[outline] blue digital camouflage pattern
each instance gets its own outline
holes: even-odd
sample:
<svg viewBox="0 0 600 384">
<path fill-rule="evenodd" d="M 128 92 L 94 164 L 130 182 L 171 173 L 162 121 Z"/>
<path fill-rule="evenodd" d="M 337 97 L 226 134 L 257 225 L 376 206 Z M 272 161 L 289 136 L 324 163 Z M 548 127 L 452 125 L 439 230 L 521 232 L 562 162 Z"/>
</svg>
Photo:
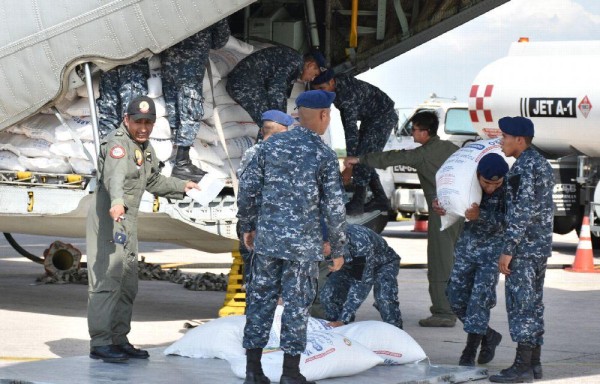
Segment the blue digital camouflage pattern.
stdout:
<svg viewBox="0 0 600 384">
<path fill-rule="evenodd" d="M 496 304 L 496 289 L 499 275 L 498 264 L 498 257 L 503 245 L 503 241 L 505 213 L 505 202 L 504 189 L 500 187 L 490 195 L 484 193 L 480 205 L 480 214 L 477 220 L 465 222 L 463 231 L 458 239 L 455 250 L 455 261 L 446 292 L 453 311 L 462 322 L 465 333 L 486 334 L 490 318 L 490 311 Z"/>
<path fill-rule="evenodd" d="M 246 325 L 244 330 L 243 347 L 247 349 L 264 348 L 267 344 L 278 299 L 281 295 L 283 300 L 284 308 L 281 321 L 281 337 L 280 348 L 286 353 L 292 355 L 300 355 L 306 348 L 306 337 L 309 308 L 315 297 L 316 279 L 318 272 L 318 263 L 313 261 L 295 261 L 261 255 L 253 258 L 251 280 L 247 287 Z"/>
<path fill-rule="evenodd" d="M 254 248 L 257 253 L 285 259 L 303 261 L 318 261 L 323 259 L 322 250 L 322 234 L 320 217 L 324 218 L 327 229 L 333 257 L 344 256 L 346 244 L 345 227 L 345 210 L 338 162 L 335 152 L 325 144 L 317 134 L 304 127 L 298 127 L 293 130 L 276 134 L 258 148 L 256 154 L 240 176 L 238 198 L 238 211 L 237 216 L 241 222 L 242 232 L 256 231 Z"/>
<path fill-rule="evenodd" d="M 266 345 L 278 297 L 282 296 L 285 307 L 282 318 L 282 336 L 281 347 L 284 352 L 293 355 L 301 354 L 306 346 L 306 327 L 309 307 L 314 299 L 318 269 L 318 261 L 323 259 L 322 250 L 322 234 L 320 217 L 324 218 L 327 229 L 333 257 L 343 257 L 347 245 L 345 233 L 346 227 L 338 162 L 335 153 L 327 147 L 316 133 L 303 127 L 299 127 L 294 130 L 277 134 L 261 144 L 249 164 L 241 174 L 238 195 L 238 217 L 242 233 L 256 230 L 251 278 L 247 290 L 247 304 L 243 346 L 248 349 L 261 348 Z"/>
<path fill-rule="evenodd" d="M 251 54 L 238 63 L 229 74 L 226 87 L 228 94 L 249 113 L 255 123 L 260 127 L 262 126 L 262 113 L 268 110 L 277 110 L 287 112 L 287 99 L 290 95 L 295 81 L 300 78 L 303 70 L 304 62 L 303 56 L 292 48 L 284 46 L 275 46 L 262 49 Z"/>
<path fill-rule="evenodd" d="M 230 34 L 229 26 L 226 19 L 222 20 L 167 49 L 161 53 L 163 91 L 170 125 L 174 133 L 174 144 L 178 146 L 191 146 L 200 127 L 200 122 L 204 114 L 202 85 L 209 57 L 209 50 L 222 48 L 228 41 Z"/>
<path fill-rule="evenodd" d="M 400 307 L 398 299 L 398 283 L 397 279 L 400 263 L 400 257 L 386 242 L 382 237 L 370 229 L 360 225 L 351 224 L 347 225 L 348 251 L 345 257 L 344 267 L 339 271 L 331 273 L 319 294 L 321 304 L 325 313 L 325 319 L 331 321 L 342 321 L 346 323 L 352 322 L 358 309 L 367 297 L 372 287 L 374 290 L 375 306 L 379 311 L 383 321 L 398 327 L 402 329 L 402 321 Z"/>
<path fill-rule="evenodd" d="M 101 74 L 99 88 L 99 97 L 96 101 L 98 109 L 99 131 L 99 135 L 101 139 L 119 127 L 123 119 L 130 101 L 136 97 L 148 94 L 147 81 L 149 77 L 149 69 L 147 59 L 143 59 L 133 63 L 116 67 Z"/>
<path fill-rule="evenodd" d="M 535 149 L 528 147 L 517 159 L 505 178 L 507 212 L 506 219 L 506 230 L 503 241 L 504 245 L 502 254 L 511 255 L 510 274 L 506 278 L 505 291 L 510 333 L 514 342 L 538 345 L 543 344 L 544 322 L 543 287 L 547 261 L 552 252 L 553 206 L 552 196 L 554 184 L 553 171 L 548 162 Z"/>
<path fill-rule="evenodd" d="M 398 116 L 394 108 L 394 102 L 390 97 L 374 85 L 347 75 L 340 74 L 335 76 L 335 87 L 336 97 L 333 104 L 340 112 L 342 123 L 344 128 L 347 154 L 349 156 L 359 156 L 367 153 L 382 151 L 392 131 L 398 124 Z M 360 186 L 366 186 L 372 178 L 377 176 L 375 170 L 371 167 L 359 163 L 353 170 L 353 184 Z M 357 125 L 360 120 L 360 131 Z"/>
</svg>

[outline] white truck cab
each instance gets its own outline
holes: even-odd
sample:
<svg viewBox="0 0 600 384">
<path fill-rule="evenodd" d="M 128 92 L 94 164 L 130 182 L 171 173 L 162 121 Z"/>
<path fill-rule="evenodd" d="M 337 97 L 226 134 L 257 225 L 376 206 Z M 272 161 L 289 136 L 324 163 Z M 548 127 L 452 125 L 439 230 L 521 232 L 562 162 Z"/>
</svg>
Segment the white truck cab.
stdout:
<svg viewBox="0 0 600 384">
<path fill-rule="evenodd" d="M 433 93 L 429 98 L 406 114 L 405 109 L 399 109 L 400 123 L 396 132 L 392 133 L 383 151 L 401 149 L 412 149 L 421 145 L 414 142 L 411 132 L 412 127 L 409 119 L 416 113 L 427 110 L 435 111 L 439 118 L 438 134 L 442 140 L 449 140 L 461 148 L 466 142 L 474 141 L 479 138 L 471 122 L 468 109 L 468 104 L 464 102 L 459 102 L 453 99 L 439 97 Z M 385 172 L 391 172 L 393 181 L 393 191 L 390 199 L 392 210 L 401 214 L 405 217 L 416 216 L 417 218 L 428 214 L 428 207 L 415 169 L 409 166 L 397 165 L 387 169 Z M 388 191 L 392 186 L 384 186 Z M 390 184 L 390 178 L 382 178 L 387 179 Z"/>
</svg>

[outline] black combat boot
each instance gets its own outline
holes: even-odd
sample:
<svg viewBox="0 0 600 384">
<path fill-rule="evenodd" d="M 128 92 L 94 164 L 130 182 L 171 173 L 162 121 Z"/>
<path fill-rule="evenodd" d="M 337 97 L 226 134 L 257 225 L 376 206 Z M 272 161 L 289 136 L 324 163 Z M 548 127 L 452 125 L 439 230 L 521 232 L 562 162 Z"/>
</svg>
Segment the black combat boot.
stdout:
<svg viewBox="0 0 600 384">
<path fill-rule="evenodd" d="M 477 354 L 477 351 L 482 341 L 483 335 L 479 334 L 469 333 L 467 339 L 466 347 L 465 347 L 459 360 L 459 366 L 475 366 L 475 358 Z"/>
<path fill-rule="evenodd" d="M 176 155 L 175 164 L 171 176 L 181 179 L 186 180 L 191 180 L 195 182 L 199 182 L 202 178 L 207 172 L 206 172 L 192 164 L 189 155 L 190 146 L 178 146 Z"/>
<path fill-rule="evenodd" d="M 495 353 L 496 348 L 500 343 L 502 339 L 502 335 L 494 330 L 488 326 L 487 331 L 482 340 L 481 347 L 478 358 L 477 362 L 480 364 L 486 364 L 493 360 Z"/>
<path fill-rule="evenodd" d="M 533 381 L 533 371 L 531 366 L 531 362 L 533 347 L 527 344 L 519 343 L 517 349 L 515 359 L 513 365 L 507 369 L 501 371 L 498 375 L 494 375 L 488 378 L 491 382 L 508 383 L 528 383 Z"/>
<path fill-rule="evenodd" d="M 350 216 L 355 215 L 360 215 L 364 213 L 364 202 L 366 195 L 366 186 L 355 186 L 354 193 L 350 202 L 346 204 L 346 214 Z"/>
<path fill-rule="evenodd" d="M 541 345 L 536 345 L 533 349 L 531 359 L 531 364 L 533 372 L 534 378 L 537 379 L 542 379 L 543 375 L 542 371 L 541 358 Z"/>
<path fill-rule="evenodd" d="M 305 377 L 300 373 L 299 362 L 300 364 L 300 355 L 293 356 L 288 354 L 284 354 L 283 369 L 282 375 L 280 379 L 280 384 L 317 384 L 313 381 L 307 381 Z"/>
<path fill-rule="evenodd" d="M 247 349 L 246 352 L 247 359 L 246 370 L 246 376 L 244 384 L 270 384 L 269 378 L 264 375 L 261 364 L 262 350 L 260 347 L 255 349 Z"/>
<path fill-rule="evenodd" d="M 376 173 L 371 179 L 369 185 L 370 190 L 373 194 L 372 200 L 367 203 L 364 207 L 364 211 L 368 212 L 376 210 L 379 210 L 383 212 L 387 212 L 391 210 L 391 206 L 390 201 L 386 194 L 379 177 Z"/>
</svg>

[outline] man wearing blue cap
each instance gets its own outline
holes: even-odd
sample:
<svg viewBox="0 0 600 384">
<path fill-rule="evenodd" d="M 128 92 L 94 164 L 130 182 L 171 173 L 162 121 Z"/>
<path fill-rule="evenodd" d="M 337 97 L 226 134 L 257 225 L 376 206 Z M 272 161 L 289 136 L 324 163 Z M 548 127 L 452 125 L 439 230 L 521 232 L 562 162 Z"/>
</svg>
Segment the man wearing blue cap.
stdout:
<svg viewBox="0 0 600 384">
<path fill-rule="evenodd" d="M 505 291 L 509 328 L 512 340 L 518 343 L 515 359 L 512 366 L 489 378 L 491 382 L 512 383 L 523 382 L 542 377 L 540 358 L 544 331 L 544 319 L 543 288 L 548 257 L 551 256 L 552 248 L 553 216 L 554 212 L 552 196 L 554 181 L 552 168 L 545 158 L 531 146 L 534 135 L 534 126 L 530 119 L 519 117 L 502 117 L 498 122 L 502 135 L 502 150 L 506 155 L 515 157 L 516 161 L 506 176 L 504 184 L 506 192 L 506 228 L 503 241 L 504 245 L 498 262 L 500 272 L 506 276 Z"/>
<path fill-rule="evenodd" d="M 288 127 L 294 123 L 293 117 L 283 112 L 275 110 L 270 110 L 263 113 L 262 118 L 263 123 L 261 129 L 263 137 L 263 142 L 269 139 L 272 135 L 287 131 Z M 250 269 L 252 254 L 252 252 L 245 247 L 240 229 L 240 225 L 239 221 L 237 227 L 238 237 L 240 240 L 239 250 L 244 263 L 244 276 L 246 284 L 249 282 L 251 269 Z M 238 180 L 256 153 L 262 142 L 259 142 L 245 151 L 237 171 Z"/>
<path fill-rule="evenodd" d="M 322 217 L 326 225 L 333 263 L 330 270 L 335 271 L 342 267 L 346 244 L 344 198 L 336 154 L 320 139 L 330 123 L 330 106 L 336 94 L 320 91 L 307 91 L 296 99 L 301 127 L 275 135 L 263 143 L 241 175 L 238 196 L 238 218 L 246 247 L 255 252 L 252 264 L 252 276 L 247 288 L 247 303 L 243 345 L 247 350 L 246 383 L 269 383 L 269 379 L 263 373 L 261 364 L 262 348 L 267 344 L 278 297 L 283 298 L 281 348 L 284 352 L 283 371 L 280 382 L 284 384 L 300 384 L 313 383 L 306 380 L 299 370 L 301 354 L 306 349 L 306 330 L 309 308 L 314 299 L 318 264 L 323 258 Z"/>
<path fill-rule="evenodd" d="M 359 156 L 371 152 L 377 152 L 382 151 L 392 131 L 398 124 L 398 116 L 394 108 L 394 102 L 390 97 L 378 88 L 368 83 L 344 74 L 334 75 L 334 70 L 330 68 L 314 79 L 311 84 L 314 89 L 320 89 L 336 93 L 334 104 L 340 112 L 346 140 L 346 149 L 348 156 Z M 354 193 L 351 200 L 346 206 L 347 215 L 359 215 L 366 211 L 378 209 L 386 212 L 390 210 L 390 204 L 377 173 L 375 169 L 364 164 L 359 164 L 345 171 L 352 174 L 352 183 L 354 187 Z M 373 199 L 365 206 L 364 202 L 366 198 L 367 184 L 373 193 Z M 357 125 L 360 120 L 360 131 Z"/>
<path fill-rule="evenodd" d="M 505 206 L 504 189 L 502 185 L 509 168 L 503 157 L 496 153 L 489 153 L 481 158 L 477 167 L 477 177 L 483 193 L 480 204 L 474 203 L 465 213 L 466 223 L 456 245 L 455 252 L 456 259 L 450 276 L 446 292 L 452 309 L 463 324 L 464 331 L 468 333 L 466 346 L 459 360 L 459 365 L 474 366 L 477 350 L 481 347 L 477 363 L 482 364 L 488 363 L 494 358 L 496 348 L 503 336 L 489 327 L 490 311 L 496 304 L 496 288 L 499 276 L 498 265 L 498 255 L 503 245 Z M 438 214 L 444 215 L 445 211 L 434 201 L 434 208 Z"/>
<path fill-rule="evenodd" d="M 353 322 L 356 313 L 373 288 L 376 309 L 380 312 L 383 321 L 402 329 L 402 320 L 398 296 L 398 283 L 397 279 L 400 265 L 400 257 L 387 243 L 381 236 L 370 229 L 361 225 L 349 224 L 347 227 L 348 251 L 344 257 L 345 261 L 344 266 L 341 270 L 331 273 L 319 293 L 320 301 L 324 311 L 325 319 L 331 321 L 330 325 L 336 327 Z"/>
<path fill-rule="evenodd" d="M 412 116 L 410 120 L 412 124 L 412 134 L 415 142 L 423 145 L 411 150 L 395 150 L 383 152 L 374 152 L 355 157 L 348 157 L 343 161 L 346 167 L 358 164 L 366 164 L 373 167 L 383 169 L 393 165 L 406 165 L 416 168 L 420 183 L 423 189 L 428 206 L 433 207 L 433 201 L 436 195 L 436 185 L 435 176 L 442 164 L 459 148 L 449 141 L 441 140 L 437 133 L 439 122 L 437 114 L 432 111 L 421 111 Z M 462 220 L 440 232 L 441 218 L 432 208 L 429 215 L 427 254 L 429 291 L 432 304 L 430 308 L 431 316 L 424 319 L 419 320 L 419 325 L 425 327 L 454 327 L 456 322 L 456 317 L 449 305 L 445 292 L 454 260 L 454 249 L 456 240 L 462 228 Z"/>
<path fill-rule="evenodd" d="M 317 50 L 304 56 L 288 46 L 273 46 L 256 51 L 239 62 L 229 74 L 226 87 L 228 94 L 247 111 L 257 125 L 262 126 L 262 113 L 268 110 L 274 110 L 287 111 L 287 99 L 290 95 L 294 84 L 297 80 L 309 82 L 321 73 L 321 68 L 325 69 L 326 63 L 322 54 Z"/>
</svg>

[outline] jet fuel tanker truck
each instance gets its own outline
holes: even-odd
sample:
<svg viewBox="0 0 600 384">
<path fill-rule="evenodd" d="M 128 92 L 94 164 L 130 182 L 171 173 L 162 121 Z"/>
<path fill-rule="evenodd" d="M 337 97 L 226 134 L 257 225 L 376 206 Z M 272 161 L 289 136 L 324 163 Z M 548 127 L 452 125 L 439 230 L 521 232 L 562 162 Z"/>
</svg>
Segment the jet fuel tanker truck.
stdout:
<svg viewBox="0 0 600 384">
<path fill-rule="evenodd" d="M 469 111 L 474 127 L 482 137 L 489 138 L 500 136 L 498 120 L 505 116 L 521 116 L 531 119 L 535 126 L 534 146 L 548 159 L 554 171 L 556 185 L 553 192 L 555 207 L 554 233 L 564 234 L 580 227 L 584 215 L 590 215 L 593 248 L 600 248 L 600 147 L 600 55 L 600 41 L 534 42 L 522 39 L 511 45 L 508 56 L 491 63 L 480 71 L 472 85 L 469 97 Z"/>
</svg>

